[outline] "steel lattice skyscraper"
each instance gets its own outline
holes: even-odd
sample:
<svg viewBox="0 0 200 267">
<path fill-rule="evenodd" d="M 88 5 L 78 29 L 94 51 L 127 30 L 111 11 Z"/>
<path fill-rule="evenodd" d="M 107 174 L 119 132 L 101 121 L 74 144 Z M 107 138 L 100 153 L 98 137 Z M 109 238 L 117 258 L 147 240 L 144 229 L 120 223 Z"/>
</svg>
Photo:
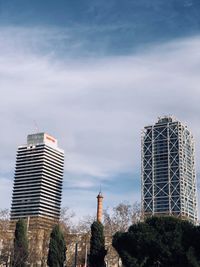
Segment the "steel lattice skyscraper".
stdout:
<svg viewBox="0 0 200 267">
<path fill-rule="evenodd" d="M 196 224 L 197 220 L 197 195 L 194 152 L 194 140 L 192 134 L 185 125 L 170 116 L 169 116 L 159 118 L 157 123 L 152 126 L 146 126 L 142 134 L 142 211 L 144 217 L 154 215 L 173 215 L 183 219 L 187 219 Z"/>
<path fill-rule="evenodd" d="M 64 165 L 64 154 L 63 150 L 59 149 L 57 145 L 57 140 L 51 136 L 45 133 L 34 134 L 28 135 L 26 145 L 19 146 L 17 152 L 15 173 L 11 212 L 11 221 L 15 221 L 21 218 L 28 218 L 29 224 L 31 226 L 41 225 L 44 227 L 50 226 L 59 220 L 61 202 L 63 173 Z"/>
</svg>

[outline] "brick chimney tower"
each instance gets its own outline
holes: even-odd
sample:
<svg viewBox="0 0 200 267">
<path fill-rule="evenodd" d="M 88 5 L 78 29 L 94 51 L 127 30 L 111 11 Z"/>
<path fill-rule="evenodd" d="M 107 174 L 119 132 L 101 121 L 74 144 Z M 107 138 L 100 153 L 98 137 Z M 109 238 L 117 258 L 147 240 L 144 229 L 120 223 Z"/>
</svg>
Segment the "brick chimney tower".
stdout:
<svg viewBox="0 0 200 267">
<path fill-rule="evenodd" d="M 97 221 L 101 223 L 102 221 L 103 207 L 103 196 L 101 192 L 102 191 L 100 191 L 97 197 Z"/>
</svg>

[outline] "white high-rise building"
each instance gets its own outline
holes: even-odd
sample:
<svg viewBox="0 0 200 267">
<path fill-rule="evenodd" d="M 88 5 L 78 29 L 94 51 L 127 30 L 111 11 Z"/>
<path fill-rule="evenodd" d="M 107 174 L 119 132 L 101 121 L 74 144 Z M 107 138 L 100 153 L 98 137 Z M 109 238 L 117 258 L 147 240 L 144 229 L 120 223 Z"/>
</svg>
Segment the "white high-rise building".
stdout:
<svg viewBox="0 0 200 267">
<path fill-rule="evenodd" d="M 141 172 L 142 176 L 142 210 L 144 217 L 154 215 L 173 215 L 183 219 L 187 219 L 196 224 L 197 220 L 197 190 L 195 169 L 194 148 L 194 139 L 188 128 L 179 121 L 170 116 L 166 116 L 158 118 L 158 122 L 153 125 L 145 127 L 142 136 L 142 168 Z"/>
<path fill-rule="evenodd" d="M 57 140 L 51 136 L 45 133 L 34 134 L 28 135 L 26 145 L 19 146 L 17 152 L 14 185 L 12 198 L 11 215 L 11 221 L 15 221 L 21 218 L 27 218 L 31 227 L 40 226 L 47 227 L 52 225 L 59 219 L 61 202 L 64 165 L 64 154 L 63 150 L 59 149 L 57 145 Z"/>
</svg>

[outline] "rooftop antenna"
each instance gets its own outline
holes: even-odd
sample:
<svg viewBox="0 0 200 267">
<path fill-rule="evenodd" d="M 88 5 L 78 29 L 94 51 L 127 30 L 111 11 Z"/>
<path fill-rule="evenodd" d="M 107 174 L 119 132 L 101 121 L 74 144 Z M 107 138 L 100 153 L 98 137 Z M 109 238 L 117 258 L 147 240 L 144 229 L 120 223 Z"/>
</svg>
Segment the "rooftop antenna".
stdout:
<svg viewBox="0 0 200 267">
<path fill-rule="evenodd" d="M 34 121 L 34 125 L 36 133 L 40 132 L 39 131 L 38 125 L 36 121 L 34 119 L 33 123 Z"/>
</svg>

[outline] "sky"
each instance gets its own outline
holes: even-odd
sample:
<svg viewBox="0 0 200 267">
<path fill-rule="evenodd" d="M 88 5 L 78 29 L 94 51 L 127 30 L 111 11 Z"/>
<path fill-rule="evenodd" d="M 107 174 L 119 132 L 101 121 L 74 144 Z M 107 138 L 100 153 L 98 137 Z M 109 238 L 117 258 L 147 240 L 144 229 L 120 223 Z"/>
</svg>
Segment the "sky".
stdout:
<svg viewBox="0 0 200 267">
<path fill-rule="evenodd" d="M 141 132 L 144 126 L 155 123 L 158 116 L 171 114 L 188 126 L 194 135 L 196 143 L 196 160 L 197 176 L 199 180 L 200 168 L 200 129 L 199 125 L 200 111 L 199 101 L 200 97 L 200 0 L 108 0 L 46 0 L 0 0 L 0 113 L 1 127 L 0 150 L 0 208 L 10 208 L 15 164 L 16 151 L 18 146 L 26 143 L 27 134 L 38 132 L 47 132 L 58 139 L 59 147 L 65 150 L 65 165 L 62 206 L 67 206 L 76 213 L 77 219 L 96 212 L 96 197 L 101 187 L 104 197 L 104 207 L 112 207 L 123 201 L 131 202 L 140 201 Z"/>
</svg>

